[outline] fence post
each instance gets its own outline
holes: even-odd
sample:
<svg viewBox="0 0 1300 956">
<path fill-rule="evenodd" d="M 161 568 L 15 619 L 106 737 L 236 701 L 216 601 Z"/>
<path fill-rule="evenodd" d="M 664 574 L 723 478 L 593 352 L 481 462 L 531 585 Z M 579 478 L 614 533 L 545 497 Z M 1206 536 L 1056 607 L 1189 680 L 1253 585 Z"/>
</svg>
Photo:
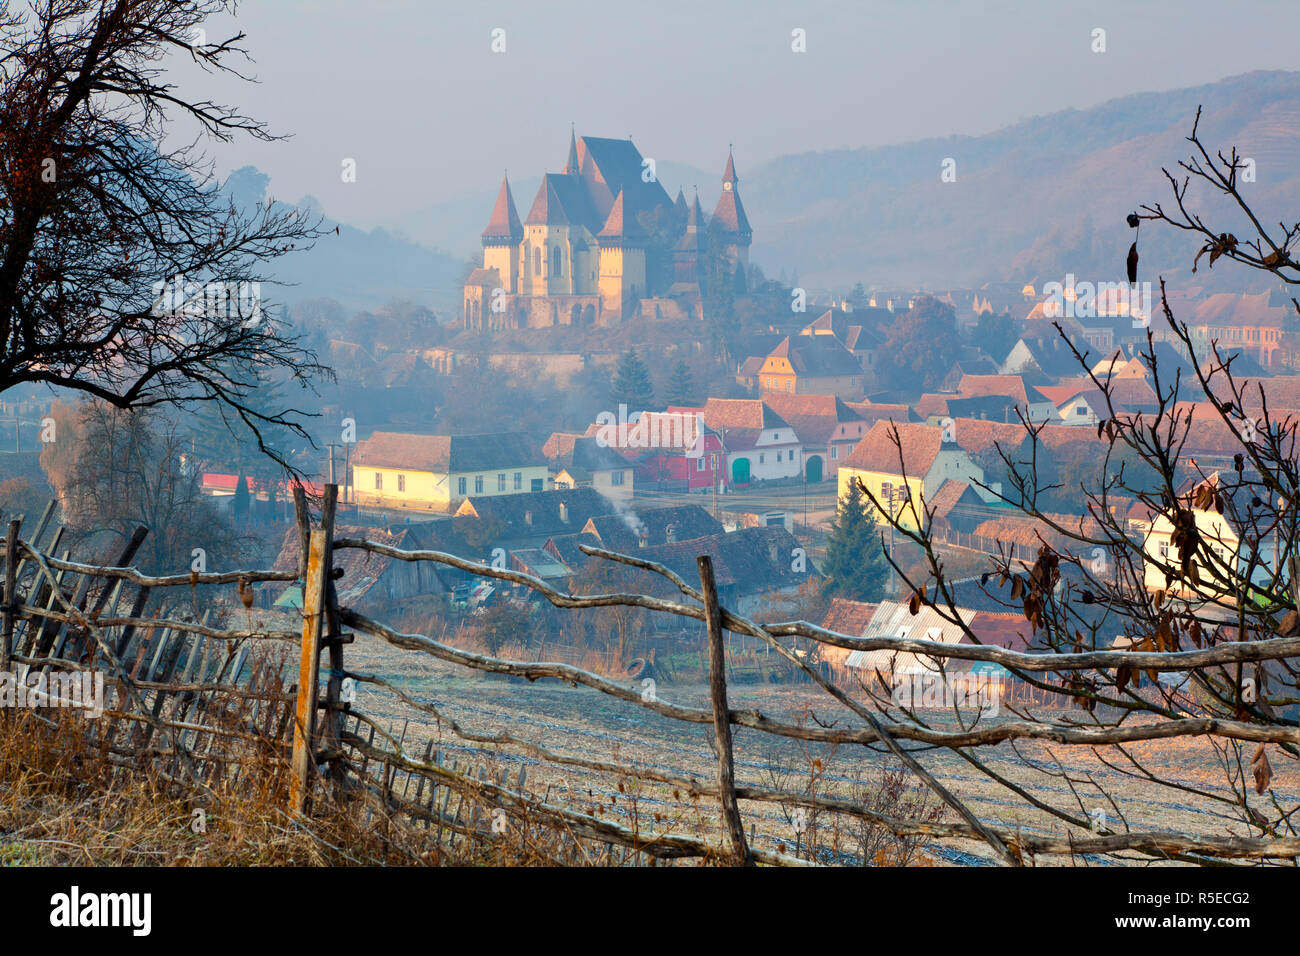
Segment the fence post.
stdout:
<svg viewBox="0 0 1300 956">
<path fill-rule="evenodd" d="M 752 856 L 748 847 L 735 793 L 733 751 L 726 691 L 724 634 L 714 575 L 710 557 L 702 554 L 697 559 L 702 587 L 709 648 L 709 684 L 714 722 L 714 734 L 718 763 L 719 792 L 723 818 L 726 825 L 731 859 L 734 865 L 752 865 Z"/>
<path fill-rule="evenodd" d="M 20 519 L 14 519 L 9 522 L 6 537 L 5 566 L 3 593 L 2 624 L 0 624 L 0 671 L 8 672 L 11 659 L 11 648 L 14 626 L 14 609 L 16 602 L 17 545 Z"/>
<path fill-rule="evenodd" d="M 319 653 L 324 600 L 326 532 L 318 529 L 310 532 L 306 580 L 303 590 L 303 626 L 290 785 L 289 810 L 298 816 L 305 811 L 312 758 L 312 742 L 317 704 Z"/>
<path fill-rule="evenodd" d="M 337 484 L 327 484 L 322 505 L 321 527 L 326 536 L 324 555 L 326 647 L 329 655 L 329 676 L 326 689 L 326 706 L 322 737 L 322 749 L 330 755 L 329 774 L 336 787 L 341 787 L 344 775 L 344 762 L 336 757 L 340 750 L 341 732 L 341 697 L 344 663 L 343 644 L 351 638 L 342 634 L 336 588 L 334 582 L 333 551 L 332 547 L 339 489 Z"/>
</svg>

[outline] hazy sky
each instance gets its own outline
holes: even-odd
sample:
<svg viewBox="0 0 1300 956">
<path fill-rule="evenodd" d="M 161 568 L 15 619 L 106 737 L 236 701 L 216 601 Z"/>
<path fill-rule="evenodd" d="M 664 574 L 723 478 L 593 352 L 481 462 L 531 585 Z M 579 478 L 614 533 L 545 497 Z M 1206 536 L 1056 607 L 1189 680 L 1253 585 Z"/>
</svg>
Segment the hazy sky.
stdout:
<svg viewBox="0 0 1300 956">
<path fill-rule="evenodd" d="M 292 201 L 313 193 L 332 217 L 371 226 L 458 194 L 496 188 L 503 166 L 522 178 L 562 167 L 571 120 L 582 134 L 633 138 L 643 154 L 719 170 L 733 141 L 740 173 L 762 160 L 790 152 L 883 145 L 932 136 L 986 132 L 1030 116 L 1098 103 L 1124 94 L 1197 85 L 1255 69 L 1300 69 L 1300 13 L 1295 0 L 1240 2 L 1093 0 L 1087 3 L 935 0 L 787 2 L 769 0 L 445 2 L 441 0 L 249 0 L 238 11 L 259 86 L 197 78 L 189 88 L 238 105 L 294 139 L 272 144 L 241 142 L 212 149 L 219 174 L 250 162 L 271 175 L 274 196 Z M 357 160 L 357 183 L 341 182 L 342 159 Z M 1106 53 L 1092 53 L 1094 28 L 1105 29 Z M 791 51 L 794 29 L 806 30 L 806 53 Z M 493 29 L 505 29 L 505 53 L 491 50 Z"/>
</svg>

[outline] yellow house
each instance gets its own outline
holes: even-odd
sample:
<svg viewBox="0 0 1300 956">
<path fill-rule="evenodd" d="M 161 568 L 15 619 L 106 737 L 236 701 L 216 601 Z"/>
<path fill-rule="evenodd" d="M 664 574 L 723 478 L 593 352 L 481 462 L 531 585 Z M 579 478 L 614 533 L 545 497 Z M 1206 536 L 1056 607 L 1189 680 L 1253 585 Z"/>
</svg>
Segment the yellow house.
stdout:
<svg viewBox="0 0 1300 956">
<path fill-rule="evenodd" d="M 1231 507 L 1220 513 L 1215 501 L 1217 495 L 1226 504 L 1230 492 L 1220 489 L 1219 473 L 1215 472 L 1203 480 L 1191 482 L 1179 496 L 1180 507 L 1192 515 L 1197 533 L 1202 543 L 1189 563 L 1195 566 L 1198 583 L 1181 578 L 1182 563 L 1180 549 L 1174 542 L 1176 526 L 1173 514 L 1167 511 L 1155 512 L 1142 528 L 1144 535 L 1144 586 L 1151 591 L 1163 590 L 1172 595 L 1183 597 L 1199 596 L 1208 599 L 1224 596 L 1225 589 L 1215 573 L 1235 578 L 1242 569 L 1242 541 L 1230 518 Z M 1266 567 L 1259 569 L 1265 575 L 1272 560 L 1272 553 L 1267 540 L 1261 544 L 1261 559 Z M 1166 569 L 1173 574 L 1166 577 Z"/>
<path fill-rule="evenodd" d="M 555 432 L 541 448 L 553 471 L 552 479 L 555 489 L 591 487 L 616 504 L 629 504 L 634 495 L 634 471 L 632 462 L 596 438 L 569 433 Z"/>
<path fill-rule="evenodd" d="M 983 470 L 956 443 L 944 441 L 944 431 L 942 427 L 882 420 L 877 422 L 838 469 L 838 495 L 842 499 L 848 495 L 850 484 L 859 478 L 880 503 L 882 511 L 891 507 L 901 526 L 916 531 L 919 518 L 924 519 L 923 504 L 937 493 L 945 480 L 967 483 L 984 480 Z M 893 440 L 893 428 L 897 428 L 902 454 Z M 916 502 L 915 507 L 907 505 L 909 500 Z"/>
<path fill-rule="evenodd" d="M 468 497 L 496 496 L 546 490 L 549 470 L 545 459 L 530 437 L 521 433 L 454 436 L 436 436 L 376 431 L 369 439 L 358 444 L 352 458 L 352 501 L 365 506 L 429 512 L 451 512 Z"/>
<path fill-rule="evenodd" d="M 850 400 L 862 398 L 864 390 L 864 374 L 859 360 L 832 335 L 811 334 L 784 338 L 764 360 L 757 377 L 761 390 L 797 394 L 831 395 Z"/>
</svg>

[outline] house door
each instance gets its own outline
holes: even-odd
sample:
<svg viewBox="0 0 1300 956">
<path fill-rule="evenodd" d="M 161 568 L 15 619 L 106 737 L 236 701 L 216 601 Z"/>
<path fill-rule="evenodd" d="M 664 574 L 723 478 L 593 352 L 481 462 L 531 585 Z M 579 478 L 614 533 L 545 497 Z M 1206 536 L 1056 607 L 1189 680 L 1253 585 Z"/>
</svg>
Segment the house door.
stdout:
<svg viewBox="0 0 1300 956">
<path fill-rule="evenodd" d="M 750 479 L 750 463 L 748 459 L 743 457 L 733 460 L 732 483 L 738 485 L 744 485 L 749 483 Z"/>
<path fill-rule="evenodd" d="M 823 462 L 820 456 L 810 456 L 807 461 L 806 468 L 806 480 L 810 483 L 817 483 L 823 481 Z"/>
</svg>

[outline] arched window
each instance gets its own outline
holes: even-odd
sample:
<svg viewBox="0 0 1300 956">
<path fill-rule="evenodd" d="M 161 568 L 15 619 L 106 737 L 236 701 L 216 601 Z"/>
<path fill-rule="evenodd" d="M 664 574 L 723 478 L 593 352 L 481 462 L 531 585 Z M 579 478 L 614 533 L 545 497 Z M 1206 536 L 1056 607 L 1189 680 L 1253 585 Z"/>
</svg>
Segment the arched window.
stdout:
<svg viewBox="0 0 1300 956">
<path fill-rule="evenodd" d="M 540 274 L 542 270 L 542 259 L 541 246 L 534 247 L 534 274 Z"/>
<path fill-rule="evenodd" d="M 553 246 L 551 253 L 551 273 L 557 277 L 563 275 L 561 254 L 561 250 L 559 246 Z"/>
</svg>

